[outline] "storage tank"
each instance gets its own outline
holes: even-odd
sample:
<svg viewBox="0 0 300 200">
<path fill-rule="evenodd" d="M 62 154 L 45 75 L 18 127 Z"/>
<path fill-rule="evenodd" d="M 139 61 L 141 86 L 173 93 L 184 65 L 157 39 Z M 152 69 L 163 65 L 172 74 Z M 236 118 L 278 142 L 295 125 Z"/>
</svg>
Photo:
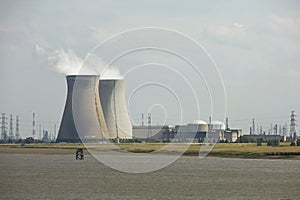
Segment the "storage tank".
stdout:
<svg viewBox="0 0 300 200">
<path fill-rule="evenodd" d="M 102 107 L 103 113 L 107 127 L 108 132 L 109 134 L 109 138 L 113 138 L 128 139 L 132 138 L 132 127 L 127 110 L 126 104 L 125 93 L 125 79 L 101 79 L 100 81 L 99 88 L 100 100 Z"/>
</svg>

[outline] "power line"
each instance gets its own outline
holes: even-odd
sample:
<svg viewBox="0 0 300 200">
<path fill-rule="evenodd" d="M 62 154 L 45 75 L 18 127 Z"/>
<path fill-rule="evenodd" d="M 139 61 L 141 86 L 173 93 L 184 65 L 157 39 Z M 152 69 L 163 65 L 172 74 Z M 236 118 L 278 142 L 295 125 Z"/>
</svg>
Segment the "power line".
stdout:
<svg viewBox="0 0 300 200">
<path fill-rule="evenodd" d="M 57 138 L 56 137 L 56 124 L 54 124 L 54 130 L 53 135 L 54 133 L 53 139 Z"/>
<path fill-rule="evenodd" d="M 42 131 L 41 122 L 39 125 L 39 138 L 37 139 L 42 139 Z"/>
<path fill-rule="evenodd" d="M 255 135 L 255 119 L 253 117 L 252 122 L 252 134 Z"/>
<path fill-rule="evenodd" d="M 148 138 L 150 138 L 152 134 L 151 127 L 152 120 L 151 115 L 151 113 L 148 113 Z"/>
<path fill-rule="evenodd" d="M 7 140 L 7 133 L 6 128 L 7 130 L 6 124 L 7 126 L 6 118 L 7 120 L 5 113 L 2 113 L 1 122 L 1 139 L 3 140 Z"/>
<path fill-rule="evenodd" d="M 290 131 L 290 137 L 295 139 L 297 138 L 296 127 L 296 118 L 295 111 L 291 111 L 291 115 L 290 118 L 291 116 Z"/>
<path fill-rule="evenodd" d="M 16 126 L 15 137 L 16 139 L 20 139 L 19 126 L 19 117 L 17 114 L 16 119 Z"/>
<path fill-rule="evenodd" d="M 33 111 L 33 115 L 32 118 L 33 116 L 32 121 L 32 137 L 35 138 L 36 131 L 35 128 L 36 128 L 35 125 L 36 121 L 35 123 L 35 114 Z"/>
<path fill-rule="evenodd" d="M 13 128 L 13 117 L 11 113 L 10 117 L 9 126 L 9 139 L 14 139 Z"/>
</svg>

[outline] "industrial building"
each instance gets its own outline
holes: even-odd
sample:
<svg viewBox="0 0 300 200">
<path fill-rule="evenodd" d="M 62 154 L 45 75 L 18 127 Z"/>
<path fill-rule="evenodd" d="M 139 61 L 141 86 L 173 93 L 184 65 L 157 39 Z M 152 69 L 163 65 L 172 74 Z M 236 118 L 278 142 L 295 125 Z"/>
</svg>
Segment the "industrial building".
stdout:
<svg viewBox="0 0 300 200">
<path fill-rule="evenodd" d="M 197 120 L 185 125 L 179 125 L 175 126 L 174 136 L 175 134 L 179 139 L 187 141 L 196 141 L 201 142 L 205 140 L 213 142 L 223 141 L 232 142 L 236 142 L 238 138 L 240 138 L 242 134 L 242 130 L 240 129 L 231 129 L 222 122 L 220 121 L 211 121 L 210 123 L 206 123 L 206 122 L 201 120 Z"/>
<path fill-rule="evenodd" d="M 261 140 L 263 142 L 267 142 L 272 140 L 276 140 L 284 142 L 286 141 L 286 137 L 285 136 L 277 135 L 268 135 L 261 134 L 257 135 L 243 135 L 243 139 L 247 141 L 243 141 L 246 142 L 258 142 L 256 141 Z"/>
<path fill-rule="evenodd" d="M 172 138 L 174 137 L 173 130 L 171 126 L 169 125 L 157 125 L 145 126 L 141 125 L 143 126 L 133 126 L 132 132 L 133 134 L 133 138 L 142 141 L 162 141 L 160 142 L 168 141 Z"/>
<path fill-rule="evenodd" d="M 204 141 L 205 136 L 206 137 L 208 130 L 208 124 L 204 121 L 200 120 L 196 120 L 186 125 L 177 125 L 175 126 L 174 135 L 175 135 L 177 140 L 182 141 L 188 141 L 192 142 L 194 141 L 199 142 Z"/>
<path fill-rule="evenodd" d="M 177 142 L 203 142 L 205 141 L 216 142 L 220 141 L 235 142 L 241 137 L 242 133 L 242 129 L 231 129 L 227 128 L 223 122 L 219 121 L 213 121 L 209 124 L 202 120 L 196 120 L 185 125 L 176 125 L 173 129 L 173 127 L 169 125 L 159 126 L 133 126 L 133 137 L 142 141 L 169 141 L 171 140 Z"/>
<path fill-rule="evenodd" d="M 237 142 L 238 140 L 242 135 L 242 130 L 240 129 L 232 129 L 230 128 L 229 130 L 229 128 L 224 131 L 224 136 L 223 140 L 225 141 L 232 142 Z"/>
<path fill-rule="evenodd" d="M 132 138 L 132 128 L 127 111 L 125 97 L 125 81 L 122 79 L 111 79 L 99 80 L 99 75 L 72 75 L 66 76 L 67 82 L 67 95 L 65 107 L 56 142 L 70 142 L 89 141 L 93 142 L 105 139 L 128 139 Z"/>
</svg>

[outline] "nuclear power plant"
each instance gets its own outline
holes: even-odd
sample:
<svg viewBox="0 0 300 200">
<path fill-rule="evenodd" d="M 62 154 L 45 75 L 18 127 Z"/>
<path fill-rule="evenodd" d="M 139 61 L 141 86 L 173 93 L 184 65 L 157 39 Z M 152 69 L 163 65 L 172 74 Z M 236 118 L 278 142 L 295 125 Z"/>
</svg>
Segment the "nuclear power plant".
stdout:
<svg viewBox="0 0 300 200">
<path fill-rule="evenodd" d="M 125 80 L 121 78 L 115 79 L 101 79 L 99 75 L 66 75 L 67 87 L 67 93 L 65 105 L 57 137 L 56 136 L 56 124 L 55 122 L 53 132 L 46 129 L 42 130 L 40 121 L 37 129 L 36 113 L 32 112 L 32 127 L 31 131 L 32 136 L 28 139 L 46 142 L 54 142 L 56 137 L 56 142 L 99 142 L 107 140 L 118 143 L 120 138 L 124 142 L 197 142 L 199 143 L 207 141 L 214 142 L 254 142 L 261 141 L 266 142 L 274 140 L 281 141 L 289 141 L 295 144 L 299 139 L 296 128 L 296 116 L 295 111 L 291 111 L 290 120 L 290 128 L 288 131 L 288 125 L 276 124 L 271 123 L 271 127 L 265 131 L 262 126 L 256 126 L 255 118 L 252 119 L 249 134 L 243 134 L 241 128 L 229 128 L 228 118 L 226 118 L 226 124 L 221 121 L 212 121 L 212 117 L 209 117 L 208 122 L 201 120 L 194 120 L 186 124 L 176 124 L 172 125 L 168 124 L 152 123 L 151 113 L 148 113 L 148 124 L 144 123 L 144 114 L 142 113 L 141 124 L 132 125 L 127 111 L 125 95 Z M 0 120 L 1 135 L 0 142 L 9 142 L 20 140 L 20 120 L 19 115 L 16 115 L 15 126 L 13 122 L 13 114 L 8 118 L 3 112 Z"/>
<path fill-rule="evenodd" d="M 216 121 L 208 123 L 200 120 L 197 120 L 186 125 L 176 125 L 174 129 L 170 125 L 154 126 L 150 124 L 146 126 L 132 126 L 129 117 L 127 110 L 125 96 L 125 79 L 100 79 L 100 75 L 70 75 L 66 76 L 67 84 L 67 96 L 64 110 L 56 142 L 96 142 L 106 140 L 135 139 L 149 141 L 163 141 L 171 139 L 182 141 L 202 141 L 209 136 L 216 135 L 216 138 L 223 140 L 228 131 L 226 133 L 224 123 Z M 241 134 L 240 130 L 233 131 L 236 136 L 230 136 L 229 141 L 235 141 Z"/>
<path fill-rule="evenodd" d="M 99 75 L 71 75 L 66 76 L 67 84 L 67 96 L 63 114 L 56 142 L 96 142 L 108 140 L 119 141 L 119 139 L 143 142 L 166 142 L 170 141 L 181 142 L 203 142 L 207 139 L 214 142 L 222 141 L 233 142 L 241 141 L 242 135 L 244 140 L 255 141 L 258 139 L 263 139 L 263 141 L 268 141 L 273 139 L 285 141 L 291 141 L 295 142 L 297 138 L 296 132 L 295 115 L 293 110 L 291 115 L 290 138 L 286 136 L 287 132 L 285 127 L 282 132 L 279 127 L 279 134 L 277 134 L 278 127 L 275 123 L 274 134 L 265 135 L 260 126 L 260 134 L 256 131 L 254 118 L 250 130 L 250 135 L 243 135 L 241 129 L 237 128 L 229 128 L 227 117 L 226 124 L 221 121 L 212 121 L 210 116 L 208 122 L 201 120 L 195 120 L 187 124 L 183 124 L 172 126 L 167 124 L 161 125 L 155 125 L 151 124 L 151 113 L 148 113 L 148 124 L 144 124 L 142 114 L 142 121 L 141 125 L 132 126 L 129 117 L 126 105 L 125 92 L 125 79 L 101 79 Z M 2 114 L 1 138 L 6 139 L 6 132 L 5 128 L 6 119 L 4 114 Z M 33 113 L 33 127 L 32 131 L 33 139 L 36 131 L 35 122 L 35 113 Z M 12 116 L 10 122 L 10 138 L 13 134 L 12 123 Z M 18 123 L 16 125 L 16 133 L 19 132 Z M 273 127 L 271 124 L 271 132 Z"/>
<path fill-rule="evenodd" d="M 77 142 L 81 141 L 86 142 L 92 142 L 107 139 L 132 139 L 132 128 L 126 107 L 125 92 L 125 80 L 121 79 L 107 79 L 101 80 L 98 75 L 72 75 L 66 76 L 67 82 L 67 96 L 62 119 L 57 139 L 56 142 Z"/>
</svg>

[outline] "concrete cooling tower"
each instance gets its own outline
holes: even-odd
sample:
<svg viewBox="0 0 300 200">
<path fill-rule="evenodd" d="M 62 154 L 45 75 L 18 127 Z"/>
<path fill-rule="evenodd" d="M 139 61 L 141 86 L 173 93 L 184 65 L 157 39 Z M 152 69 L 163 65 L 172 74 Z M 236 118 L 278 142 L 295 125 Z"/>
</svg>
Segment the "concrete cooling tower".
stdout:
<svg viewBox="0 0 300 200">
<path fill-rule="evenodd" d="M 125 79 L 106 79 L 104 80 L 100 80 L 99 91 L 100 96 L 100 100 L 107 128 L 111 138 L 122 138 L 127 139 L 132 138 L 132 126 L 128 114 L 126 105 L 125 94 Z"/>
<path fill-rule="evenodd" d="M 86 142 L 92 141 L 90 142 L 98 141 L 102 139 L 128 138 L 132 138 L 132 130 L 131 125 L 127 111 L 125 97 L 125 80 L 101 80 L 99 83 L 99 76 L 95 75 L 72 75 L 66 77 L 68 89 L 67 97 L 64 111 L 57 139 L 57 142 L 77 142 L 81 141 Z"/>
<path fill-rule="evenodd" d="M 99 76 L 88 75 L 80 76 L 71 75 L 66 77 L 68 89 L 67 93 L 67 97 L 64 111 L 58 135 L 57 140 L 59 142 L 77 142 L 83 139 L 96 139 L 101 137 L 102 133 L 99 127 L 99 123 L 97 119 L 95 96 L 95 92 L 97 84 L 98 84 Z"/>
</svg>

